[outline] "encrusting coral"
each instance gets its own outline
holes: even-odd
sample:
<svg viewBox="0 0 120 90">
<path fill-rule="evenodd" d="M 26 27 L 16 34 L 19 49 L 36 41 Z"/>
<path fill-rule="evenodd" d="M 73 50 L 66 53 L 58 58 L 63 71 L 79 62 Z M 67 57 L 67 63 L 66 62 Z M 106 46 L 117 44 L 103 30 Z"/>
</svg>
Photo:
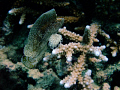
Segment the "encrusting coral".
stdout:
<svg viewBox="0 0 120 90">
<path fill-rule="evenodd" d="M 52 58 L 50 57 L 56 55 L 60 57 L 65 56 L 67 60 L 66 63 L 71 63 L 71 65 L 68 65 L 67 71 L 70 72 L 70 75 L 67 75 L 64 79 L 60 81 L 60 84 L 64 84 L 65 89 L 66 88 L 70 88 L 74 83 L 75 85 L 77 80 L 78 82 L 78 83 L 82 85 L 83 89 L 84 90 L 89 89 L 91 90 L 93 88 L 92 85 L 93 81 L 91 77 L 92 71 L 92 70 L 86 68 L 88 60 L 94 63 L 104 61 L 108 61 L 108 58 L 102 54 L 102 49 L 103 51 L 106 47 L 105 45 L 99 46 L 93 46 L 93 42 L 99 42 L 99 41 L 96 37 L 98 33 L 99 33 L 101 29 L 100 30 L 100 25 L 98 25 L 97 23 L 93 23 L 89 26 L 88 24 L 86 27 L 83 36 L 80 36 L 80 35 L 73 32 L 67 30 L 66 27 L 61 28 L 57 31 L 61 34 L 66 37 L 66 38 L 71 40 L 75 42 L 68 42 L 70 43 L 63 45 L 64 44 L 60 44 L 57 48 L 53 49 L 51 56 L 47 57 L 47 59 L 45 56 L 44 60 L 46 59 L 46 61 Z M 80 54 L 76 62 L 72 63 L 73 54 L 77 54 L 75 53 L 80 53 Z M 109 35 L 102 33 L 102 35 L 104 34 L 104 36 L 109 37 Z M 82 73 L 85 72 L 84 74 Z"/>
<path fill-rule="evenodd" d="M 0 80 L 4 80 L 3 82 L 1 81 L 0 85 L 4 83 L 3 87 L 4 86 L 6 85 L 8 87 L 4 87 L 0 88 L 1 90 L 5 90 L 9 88 L 10 89 L 12 90 L 19 87 L 16 86 L 22 85 L 20 86 L 20 90 L 22 88 L 25 88 L 22 90 L 42 90 L 46 89 L 44 90 L 48 89 L 49 90 L 50 86 L 54 85 L 52 84 L 57 85 L 59 85 L 59 82 L 60 80 L 52 69 L 48 69 L 43 72 L 40 72 L 39 69 L 30 69 L 25 66 L 22 62 L 17 62 L 16 64 L 14 63 L 9 59 L 7 59 L 7 57 L 6 52 L 5 54 L 7 48 L 4 48 L 0 49 L 0 71 L 2 74 L 1 73 L 0 77 L 1 75 Z M 60 90 L 66 90 L 62 87 L 58 87 L 60 86 L 54 88 L 60 88 L 58 89 Z M 31 82 L 32 79 L 32 83 L 29 82 L 29 78 Z M 26 84 L 27 84 L 27 86 L 23 86 Z M 8 85 L 12 85 L 11 87 Z M 55 90 L 57 89 L 53 89 Z M 34 84 L 35 83 L 37 84 Z M 28 89 L 25 89 L 26 88 Z"/>
</svg>

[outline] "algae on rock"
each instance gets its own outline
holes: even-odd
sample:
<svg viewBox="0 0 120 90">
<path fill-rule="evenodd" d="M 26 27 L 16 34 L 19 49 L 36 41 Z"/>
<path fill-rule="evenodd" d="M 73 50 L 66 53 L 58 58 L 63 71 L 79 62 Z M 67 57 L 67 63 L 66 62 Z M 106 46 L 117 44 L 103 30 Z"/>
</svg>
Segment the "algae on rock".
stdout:
<svg viewBox="0 0 120 90">
<path fill-rule="evenodd" d="M 22 58 L 22 61 L 24 65 L 30 68 L 33 68 L 38 62 L 38 61 L 42 59 L 45 51 L 46 51 L 47 47 L 47 43 L 49 38 L 52 34 L 57 33 L 58 29 L 61 27 L 64 22 L 64 19 L 62 18 L 56 18 L 56 14 L 55 9 L 52 9 L 42 14 L 35 22 L 29 33 L 28 37 L 28 41 L 24 48 L 24 53 L 25 57 Z"/>
</svg>

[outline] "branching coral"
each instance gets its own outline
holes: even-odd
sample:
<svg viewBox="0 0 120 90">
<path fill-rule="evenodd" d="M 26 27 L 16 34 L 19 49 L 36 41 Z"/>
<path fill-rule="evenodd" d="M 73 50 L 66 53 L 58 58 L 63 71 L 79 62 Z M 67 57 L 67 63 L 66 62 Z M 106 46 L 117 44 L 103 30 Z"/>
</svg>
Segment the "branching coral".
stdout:
<svg viewBox="0 0 120 90">
<path fill-rule="evenodd" d="M 119 53 L 120 51 L 120 25 L 117 25 L 117 28 L 113 29 L 110 24 L 108 24 L 109 20 L 113 17 L 117 18 L 119 18 L 120 15 L 118 7 L 120 6 L 119 3 L 117 5 L 117 1 L 113 0 L 109 2 L 104 0 L 96 1 L 92 1 L 92 3 L 77 0 L 65 0 L 65 2 L 59 1 L 61 0 L 56 1 L 50 0 L 31 0 L 28 4 L 28 1 L 24 0 L 15 0 L 15 3 L 11 4 L 10 5 L 6 12 L 7 16 L 3 22 L 3 26 L 0 28 L 0 32 L 2 37 L 0 40 L 0 49 L 5 48 L 1 45 L 6 45 L 6 49 L 8 44 L 4 40 L 11 42 L 9 43 L 14 44 L 14 41 L 13 43 L 8 40 L 12 40 L 8 37 L 12 37 L 19 41 L 23 41 L 18 45 L 22 45 L 20 48 L 15 46 L 14 51 L 20 51 L 20 53 L 24 55 L 22 59 L 22 63 L 20 62 L 20 58 L 18 58 L 18 52 L 13 52 L 11 48 L 8 51 L 0 50 L 0 66 L 1 66 L 0 71 L 7 70 L 12 75 L 9 76 L 17 80 L 20 79 L 17 83 L 22 85 L 22 80 L 24 81 L 26 86 L 28 90 L 34 90 L 32 89 L 41 90 L 45 89 L 50 90 L 55 90 L 59 88 L 59 90 L 98 90 L 105 89 L 109 90 L 115 87 L 111 84 L 115 82 L 114 78 L 116 72 L 120 71 Z M 58 12 L 58 18 L 54 9 L 53 9 L 43 14 L 42 13 L 50 8 L 55 8 Z M 97 18 L 100 14 L 100 18 L 104 18 L 103 16 L 107 17 L 108 20 L 105 19 L 105 22 L 98 20 Z M 92 23 L 91 25 L 87 25 L 92 21 L 95 22 L 94 19 L 101 24 L 101 26 L 96 23 Z M 27 24 L 29 29 L 31 28 L 30 32 L 24 31 L 26 26 Z M 63 23 L 63 19 L 59 19 L 64 17 L 64 22 L 66 27 L 60 28 Z M 35 24 L 31 24 L 41 13 L 42 15 L 36 20 Z M 17 36 L 23 39 L 20 40 L 13 36 Z M 24 39 L 23 37 L 24 32 L 25 32 L 26 33 Z M 111 35 L 117 35 L 115 38 Z M 25 41 L 28 35 L 28 41 Z M 104 5 L 107 8 L 103 8 L 103 3 Z M 23 53 L 22 52 L 24 45 L 25 45 Z M 14 58 L 15 55 L 18 59 Z M 24 40 L 25 44 L 22 44 Z M 113 62 L 112 59 L 116 59 Z M 24 74 L 22 78 L 21 77 L 22 74 Z M 109 35 L 105 33 L 109 33 Z M 44 54 L 46 54 L 44 58 Z M 117 87 L 114 89 L 118 89 Z M 20 31 L 23 30 L 23 32 Z M 114 32 L 114 34 L 111 33 Z"/>
<path fill-rule="evenodd" d="M 18 0 L 13 4 L 14 9 L 13 7 L 12 9 L 8 11 L 8 14 L 13 15 L 17 16 L 15 15 L 21 15 L 20 18 L 19 23 L 20 25 L 23 24 L 26 18 L 26 15 L 29 14 L 40 14 L 40 12 L 38 11 L 36 11 L 30 8 L 29 5 L 27 8 L 27 5 L 25 6 L 21 5 L 23 4 L 27 4 L 25 3 L 27 2 L 23 0 L 24 1 Z M 58 2 L 51 0 L 36 0 L 38 1 L 34 0 L 31 0 L 30 3 L 37 5 L 40 7 L 41 5 L 42 7 L 45 6 L 60 7 L 64 7 L 70 4 L 69 2 Z"/>
<path fill-rule="evenodd" d="M 35 14 L 39 14 L 39 12 L 34 12 L 36 11 L 29 9 L 31 8 L 24 7 L 20 7 L 18 8 L 14 8 L 8 11 L 8 14 L 16 16 L 17 15 L 21 14 L 19 22 L 20 25 L 23 24 L 26 18 L 26 14 L 32 14 L 30 13 L 34 14 L 37 13 Z"/>
<path fill-rule="evenodd" d="M 93 23 L 89 26 L 88 24 L 86 27 L 83 36 L 80 36 L 80 35 L 70 31 L 66 30 L 66 27 L 62 28 L 61 28 L 57 31 L 68 39 L 69 39 L 75 42 L 68 42 L 70 43 L 63 45 L 64 44 L 60 44 L 58 48 L 54 49 L 53 49 L 52 53 L 53 57 L 55 55 L 61 56 L 59 57 L 65 56 L 67 60 L 66 62 L 69 63 L 71 63 L 73 64 L 68 67 L 67 71 L 70 72 L 70 75 L 66 76 L 63 80 L 60 81 L 60 84 L 64 84 L 65 89 L 66 88 L 70 88 L 73 84 L 76 84 L 76 81 L 83 86 L 83 89 L 91 89 L 93 88 L 91 83 L 93 82 L 92 78 L 91 77 L 92 70 L 90 70 L 86 68 L 88 60 L 94 63 L 104 61 L 108 61 L 108 58 L 102 54 L 102 49 L 103 51 L 106 47 L 105 45 L 101 46 L 93 46 L 93 42 L 97 42 L 99 41 L 96 37 L 97 35 L 100 31 L 101 30 L 99 25 L 95 23 Z M 75 53 L 80 53 L 80 54 L 76 62 L 72 63 L 72 62 L 73 54 L 77 54 Z M 109 36 L 105 33 L 103 33 L 101 34 L 108 37 Z M 47 57 L 46 60 L 48 60 L 52 57 L 50 56 L 49 56 L 50 58 Z M 84 74 L 82 73 L 85 72 Z"/>
</svg>

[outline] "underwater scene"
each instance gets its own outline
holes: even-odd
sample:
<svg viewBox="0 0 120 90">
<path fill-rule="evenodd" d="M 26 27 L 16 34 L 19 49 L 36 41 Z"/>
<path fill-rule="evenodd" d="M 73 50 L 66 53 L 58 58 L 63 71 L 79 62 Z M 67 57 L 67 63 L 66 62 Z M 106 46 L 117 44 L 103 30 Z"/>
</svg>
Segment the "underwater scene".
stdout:
<svg viewBox="0 0 120 90">
<path fill-rule="evenodd" d="M 0 0 L 0 90 L 120 90 L 120 0 Z"/>
</svg>

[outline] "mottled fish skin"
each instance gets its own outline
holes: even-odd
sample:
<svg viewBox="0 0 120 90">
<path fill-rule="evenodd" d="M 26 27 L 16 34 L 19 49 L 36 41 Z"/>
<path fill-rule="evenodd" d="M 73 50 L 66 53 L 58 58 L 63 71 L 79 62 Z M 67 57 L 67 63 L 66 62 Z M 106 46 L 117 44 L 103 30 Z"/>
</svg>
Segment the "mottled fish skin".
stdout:
<svg viewBox="0 0 120 90">
<path fill-rule="evenodd" d="M 24 50 L 24 55 L 30 57 L 34 58 L 35 57 L 39 54 L 36 52 L 38 52 L 38 48 L 39 48 L 41 41 L 42 43 L 42 38 L 43 38 L 47 29 L 46 29 L 50 23 L 54 22 L 56 18 L 56 13 L 54 9 L 51 10 L 42 14 L 35 22 L 33 26 L 30 30 L 28 37 L 28 43 L 25 45 Z"/>
<path fill-rule="evenodd" d="M 62 18 L 56 19 L 56 14 L 55 9 L 51 9 L 53 10 L 50 10 L 42 14 L 35 22 L 29 33 L 28 38 L 28 42 L 25 46 L 24 49 L 24 55 L 27 57 L 29 57 L 29 59 L 32 58 L 31 60 L 34 59 L 32 60 L 36 60 L 38 61 L 42 59 L 43 57 L 43 55 L 47 48 L 47 43 L 49 38 L 52 34 L 57 33 L 59 28 L 61 27 L 64 22 L 64 19 Z"/>
<path fill-rule="evenodd" d="M 36 59 L 28 57 L 23 56 L 21 59 L 22 62 L 26 67 L 31 68 L 35 67 L 38 62 Z"/>
</svg>

